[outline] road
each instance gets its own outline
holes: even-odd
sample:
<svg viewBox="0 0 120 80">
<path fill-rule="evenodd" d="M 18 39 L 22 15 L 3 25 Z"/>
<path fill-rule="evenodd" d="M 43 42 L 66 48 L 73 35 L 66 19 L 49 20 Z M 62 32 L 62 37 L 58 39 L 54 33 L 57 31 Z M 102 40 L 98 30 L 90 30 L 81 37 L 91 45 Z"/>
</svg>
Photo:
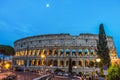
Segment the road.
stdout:
<svg viewBox="0 0 120 80">
<path fill-rule="evenodd" d="M 0 73 L 0 80 L 6 77 L 11 74 L 13 73 L 11 72 L 2 72 L 4 73 Z"/>
<path fill-rule="evenodd" d="M 17 75 L 17 80 L 32 80 L 34 78 L 39 77 L 41 76 L 37 74 L 39 73 L 29 72 L 3 72 L 5 73 L 0 73 L 0 80 L 3 78 L 7 77 L 8 75 L 13 74 Z"/>
</svg>

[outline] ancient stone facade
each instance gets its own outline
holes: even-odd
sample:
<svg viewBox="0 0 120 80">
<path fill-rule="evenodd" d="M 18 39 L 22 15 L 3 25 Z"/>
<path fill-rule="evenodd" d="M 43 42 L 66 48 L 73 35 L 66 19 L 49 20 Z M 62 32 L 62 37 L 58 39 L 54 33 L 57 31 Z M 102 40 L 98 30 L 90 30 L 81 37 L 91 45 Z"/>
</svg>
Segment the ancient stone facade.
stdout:
<svg viewBox="0 0 120 80">
<path fill-rule="evenodd" d="M 63 70 L 67 72 L 68 70 L 69 61 L 69 57 L 71 57 L 72 58 L 73 72 L 79 73 L 80 72 L 88 72 L 100 70 L 98 68 L 98 64 L 96 64 L 97 53 L 97 49 L 98 35 L 94 34 L 81 34 L 78 36 L 72 36 L 69 34 L 50 34 L 48 35 L 42 35 L 29 37 L 18 40 L 14 43 L 14 47 L 16 52 L 15 56 L 13 58 L 13 65 L 14 67 L 18 66 L 23 67 L 26 69 L 33 70 L 42 70 L 44 69 L 45 71 L 49 70 L 53 71 L 58 68 Z M 110 51 L 110 55 L 111 59 L 117 58 L 116 52 L 114 44 L 112 37 L 108 36 L 107 35 L 107 40 L 109 49 Z M 45 55 L 45 58 L 42 58 L 41 55 Z"/>
</svg>

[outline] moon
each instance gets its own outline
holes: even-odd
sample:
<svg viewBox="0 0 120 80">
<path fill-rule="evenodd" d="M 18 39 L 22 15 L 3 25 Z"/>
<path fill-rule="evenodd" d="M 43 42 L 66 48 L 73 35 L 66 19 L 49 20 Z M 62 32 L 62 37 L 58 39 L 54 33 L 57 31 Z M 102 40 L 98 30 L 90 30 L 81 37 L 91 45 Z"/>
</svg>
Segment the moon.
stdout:
<svg viewBox="0 0 120 80">
<path fill-rule="evenodd" d="M 47 2 L 46 7 L 50 7 L 50 6 Z"/>
</svg>

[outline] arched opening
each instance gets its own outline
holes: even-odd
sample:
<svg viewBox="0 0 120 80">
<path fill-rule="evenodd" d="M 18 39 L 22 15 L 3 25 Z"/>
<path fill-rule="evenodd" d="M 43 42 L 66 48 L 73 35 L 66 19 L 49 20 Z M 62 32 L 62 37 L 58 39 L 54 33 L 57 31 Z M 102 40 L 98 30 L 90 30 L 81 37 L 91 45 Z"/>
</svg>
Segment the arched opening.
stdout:
<svg viewBox="0 0 120 80">
<path fill-rule="evenodd" d="M 89 67 L 89 60 L 85 60 L 85 67 Z"/>
<path fill-rule="evenodd" d="M 38 56 L 41 56 L 41 50 L 38 51 Z"/>
<path fill-rule="evenodd" d="M 86 56 L 88 53 L 88 49 L 85 49 L 84 52 Z"/>
<path fill-rule="evenodd" d="M 72 61 L 72 66 L 76 66 L 76 61 Z"/>
<path fill-rule="evenodd" d="M 32 56 L 35 56 L 35 50 L 32 51 Z"/>
<path fill-rule="evenodd" d="M 94 54 L 94 50 L 90 49 L 90 55 L 93 55 Z"/>
<path fill-rule="evenodd" d="M 70 54 L 70 50 L 68 49 L 66 49 L 66 56 L 69 56 Z"/>
<path fill-rule="evenodd" d="M 45 55 L 46 57 L 47 51 L 45 50 L 43 50 L 43 55 Z"/>
<path fill-rule="evenodd" d="M 52 58 L 51 60 L 48 60 L 48 66 L 51 66 L 53 62 Z"/>
<path fill-rule="evenodd" d="M 58 55 L 58 51 L 56 50 L 54 50 L 54 56 L 57 56 Z"/>
<path fill-rule="evenodd" d="M 36 66 L 37 62 L 37 60 L 34 61 L 34 66 Z"/>
<path fill-rule="evenodd" d="M 41 64 L 41 60 L 38 61 L 38 66 L 42 65 Z"/>
<path fill-rule="evenodd" d="M 64 53 L 64 50 L 62 48 L 60 51 L 60 55 L 61 57 Z"/>
<path fill-rule="evenodd" d="M 36 48 L 35 55 L 36 56 L 38 56 L 38 50 Z"/>
<path fill-rule="evenodd" d="M 54 66 L 57 66 L 58 63 L 57 60 L 54 60 Z"/>
<path fill-rule="evenodd" d="M 46 60 L 42 60 L 42 65 L 46 65 Z"/>
<path fill-rule="evenodd" d="M 29 51 L 29 56 L 33 55 L 32 54 L 32 50 Z"/>
<path fill-rule="evenodd" d="M 82 49 L 78 50 L 78 55 L 81 56 L 82 56 L 82 50 L 80 50 Z"/>
<path fill-rule="evenodd" d="M 81 59 L 78 63 L 78 65 L 82 67 L 83 65 L 83 61 Z"/>
<path fill-rule="evenodd" d="M 94 67 L 95 65 L 95 61 L 93 60 L 91 61 L 90 62 L 90 67 Z"/>
<path fill-rule="evenodd" d="M 48 56 L 52 56 L 52 50 L 49 50 L 48 52 Z"/>
<path fill-rule="evenodd" d="M 67 59 L 66 64 L 66 66 L 69 66 L 69 61 Z"/>
<path fill-rule="evenodd" d="M 72 55 L 75 56 L 76 56 L 76 50 L 72 50 Z"/>
<path fill-rule="evenodd" d="M 60 66 L 63 67 L 64 65 L 64 61 L 61 60 L 60 62 Z"/>
<path fill-rule="evenodd" d="M 35 60 L 32 60 L 32 66 L 34 66 L 35 62 Z"/>
<path fill-rule="evenodd" d="M 39 51 L 41 50 L 36 50 L 36 56 L 39 56 Z"/>
</svg>

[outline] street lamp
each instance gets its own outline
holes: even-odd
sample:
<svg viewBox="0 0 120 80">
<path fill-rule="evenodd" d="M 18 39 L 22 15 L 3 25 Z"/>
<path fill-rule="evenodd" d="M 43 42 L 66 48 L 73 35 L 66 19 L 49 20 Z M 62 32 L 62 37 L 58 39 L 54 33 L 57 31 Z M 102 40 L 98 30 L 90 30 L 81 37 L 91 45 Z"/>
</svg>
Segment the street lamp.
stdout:
<svg viewBox="0 0 120 80">
<path fill-rule="evenodd" d="M 40 54 L 42 55 L 40 56 L 42 59 L 42 63 L 43 75 L 45 71 L 44 69 L 44 65 L 43 62 L 46 57 L 44 54 Z"/>
<path fill-rule="evenodd" d="M 95 60 L 99 63 L 101 60 L 102 59 L 98 58 Z"/>
<path fill-rule="evenodd" d="M 98 64 L 98 69 L 99 69 L 99 62 L 102 60 L 99 58 L 97 58 L 96 61 Z M 99 70 L 98 70 L 98 71 L 99 71 Z"/>
<path fill-rule="evenodd" d="M 41 58 L 44 59 L 45 57 L 44 53 L 43 55 L 42 53 Z"/>
</svg>

